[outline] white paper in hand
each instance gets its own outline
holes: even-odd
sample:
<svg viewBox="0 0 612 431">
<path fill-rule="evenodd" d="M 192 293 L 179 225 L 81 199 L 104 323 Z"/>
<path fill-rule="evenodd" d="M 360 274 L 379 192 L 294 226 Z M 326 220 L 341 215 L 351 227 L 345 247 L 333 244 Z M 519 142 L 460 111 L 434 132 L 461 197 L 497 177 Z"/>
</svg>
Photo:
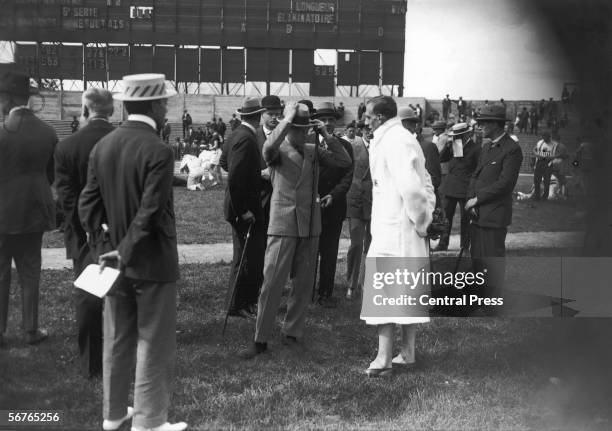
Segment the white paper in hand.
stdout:
<svg viewBox="0 0 612 431">
<path fill-rule="evenodd" d="M 89 264 L 75 281 L 74 284 L 77 287 L 98 297 L 103 298 L 109 291 L 119 275 L 120 271 L 116 269 L 107 267 L 100 273 L 100 266 L 97 264 Z"/>
<path fill-rule="evenodd" d="M 463 157 L 463 143 L 461 139 L 455 139 L 452 144 L 453 156 L 456 157 Z"/>
</svg>

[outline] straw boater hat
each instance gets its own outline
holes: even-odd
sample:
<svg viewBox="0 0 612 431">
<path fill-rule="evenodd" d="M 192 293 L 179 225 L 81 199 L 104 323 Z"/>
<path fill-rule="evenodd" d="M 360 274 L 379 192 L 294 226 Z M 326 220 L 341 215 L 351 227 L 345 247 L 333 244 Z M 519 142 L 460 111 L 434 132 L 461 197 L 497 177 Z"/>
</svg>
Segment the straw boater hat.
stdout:
<svg viewBox="0 0 612 431">
<path fill-rule="evenodd" d="M 249 97 L 243 102 L 243 106 L 235 111 L 237 115 L 244 116 L 249 116 L 260 113 L 266 110 L 266 108 L 261 106 L 260 99 L 253 97 Z"/>
<path fill-rule="evenodd" d="M 112 96 L 115 100 L 126 101 L 145 101 L 169 98 L 177 94 L 175 90 L 167 87 L 165 83 L 165 74 L 159 74 L 147 73 L 149 74 L 141 74 L 127 75 L 123 77 L 123 84 L 124 88 L 122 93 L 116 93 Z"/>
<path fill-rule="evenodd" d="M 339 119 L 341 116 L 337 111 L 332 102 L 320 102 L 314 109 L 314 113 L 312 116 L 313 119 L 316 119 L 324 117 L 333 117 Z"/>
<path fill-rule="evenodd" d="M 473 129 L 466 123 L 459 123 L 453 126 L 448 134 L 448 136 L 457 136 L 462 135 L 471 131 Z"/>
<path fill-rule="evenodd" d="M 478 116 L 477 121 L 497 121 L 504 122 L 507 120 L 506 115 L 506 109 L 503 105 L 499 104 L 494 104 L 492 105 L 485 105 L 481 107 L 480 113 Z"/>
<path fill-rule="evenodd" d="M 37 88 L 30 85 L 30 77 L 24 74 L 11 71 L 8 71 L 0 75 L 0 93 L 9 94 L 19 96 L 31 96 L 39 93 Z"/>
<path fill-rule="evenodd" d="M 414 110 L 408 107 L 401 107 L 403 108 L 399 108 L 397 116 L 402 120 L 406 120 L 410 121 L 419 122 L 420 120 L 416 114 Z"/>
<path fill-rule="evenodd" d="M 305 104 L 298 103 L 296 113 L 291 124 L 292 127 L 305 128 L 312 127 L 318 124 L 311 121 L 310 112 L 308 108 Z"/>
</svg>

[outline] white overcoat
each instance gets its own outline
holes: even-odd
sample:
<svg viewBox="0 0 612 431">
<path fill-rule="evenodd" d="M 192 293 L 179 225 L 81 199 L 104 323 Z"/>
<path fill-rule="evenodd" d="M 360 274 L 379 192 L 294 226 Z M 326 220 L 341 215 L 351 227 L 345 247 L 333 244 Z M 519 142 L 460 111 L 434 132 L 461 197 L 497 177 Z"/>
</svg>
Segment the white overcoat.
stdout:
<svg viewBox="0 0 612 431">
<path fill-rule="evenodd" d="M 367 257 L 415 257 L 426 258 L 429 254 L 426 232 L 431 221 L 435 203 L 435 195 L 430 176 L 426 170 L 423 152 L 416 138 L 402 126 L 400 118 L 395 117 L 381 125 L 375 132 L 370 147 L 370 166 L 373 185 L 373 203 L 371 221 L 372 240 Z M 425 322 L 429 321 L 429 317 L 411 317 L 408 311 L 407 316 L 369 317 L 363 305 L 361 317 L 368 324 L 379 324 L 392 323 L 405 324 Z M 372 288 L 365 283 L 364 288 Z"/>
</svg>

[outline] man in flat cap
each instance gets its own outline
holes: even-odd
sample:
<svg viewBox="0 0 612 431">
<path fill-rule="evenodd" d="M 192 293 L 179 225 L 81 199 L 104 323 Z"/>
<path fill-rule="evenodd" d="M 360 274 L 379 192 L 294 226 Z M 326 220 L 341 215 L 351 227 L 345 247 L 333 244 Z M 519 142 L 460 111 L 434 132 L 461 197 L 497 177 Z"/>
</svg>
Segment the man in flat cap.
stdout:
<svg viewBox="0 0 612 431">
<path fill-rule="evenodd" d="M 173 424 L 167 423 L 170 400 L 172 370 L 176 351 L 176 281 L 179 277 L 179 270 L 172 185 L 174 166 L 173 150 L 163 143 L 158 134 L 167 113 L 167 98 L 177 93 L 166 86 L 164 74 L 139 74 L 123 76 L 123 93 L 115 94 L 114 99 L 122 101 L 129 117 L 121 126 L 101 139 L 91 152 L 87 183 L 79 199 L 79 215 L 85 231 L 93 238 L 107 237 L 112 251 L 102 254 L 99 259 L 103 264 L 116 263 L 121 273 L 111 293 L 106 296 L 104 310 L 103 378 L 103 430 L 116 430 L 133 416 L 132 431 L 181 431 L 188 427 L 184 422 Z M 128 398 L 135 365 L 134 408 L 128 406 Z M 108 232 L 104 234 L 102 224 L 108 225 Z"/>
<path fill-rule="evenodd" d="M 29 76 L 9 71 L 0 76 L 0 108 L 4 116 L 4 123 L 0 131 L 0 348 L 5 345 L 4 335 L 7 325 L 10 286 L 11 282 L 11 263 L 14 259 L 22 290 L 22 319 L 26 343 L 35 344 L 47 339 L 47 331 L 38 327 L 39 286 L 41 269 L 41 249 L 43 232 L 55 229 L 55 207 L 50 186 L 54 179 L 53 153 L 58 140 L 54 129 L 37 118 L 27 105 L 31 95 L 36 94 L 36 89 L 31 87 Z"/>
<path fill-rule="evenodd" d="M 59 143 L 55 153 L 56 188 L 59 205 L 65 217 L 64 241 L 66 249 L 66 257 L 73 260 L 73 269 L 75 276 L 79 275 L 87 265 L 94 262 L 90 255 L 85 232 L 80 222 L 78 212 L 78 196 L 86 185 L 89 156 L 92 149 L 97 142 L 115 128 L 108 120 L 114 111 L 112 94 L 108 90 L 91 87 L 82 94 L 82 121 L 86 125 Z M 76 314 L 81 371 L 85 377 L 102 376 L 102 299 L 80 289 L 75 289 Z"/>
<path fill-rule="evenodd" d="M 512 221 L 512 194 L 517 181 L 523 157 L 520 145 L 503 131 L 506 120 L 506 110 L 504 106 L 491 104 L 482 107 L 477 121 L 482 130 L 484 138 L 489 140 L 483 145 L 477 165 L 468 188 L 465 210 L 472 214 L 471 237 L 471 254 L 476 271 L 487 271 L 485 296 L 494 297 L 500 296 L 505 274 L 505 240 L 508 226 Z M 501 310 L 493 309 L 485 309 L 486 313 L 496 314 Z"/>
</svg>

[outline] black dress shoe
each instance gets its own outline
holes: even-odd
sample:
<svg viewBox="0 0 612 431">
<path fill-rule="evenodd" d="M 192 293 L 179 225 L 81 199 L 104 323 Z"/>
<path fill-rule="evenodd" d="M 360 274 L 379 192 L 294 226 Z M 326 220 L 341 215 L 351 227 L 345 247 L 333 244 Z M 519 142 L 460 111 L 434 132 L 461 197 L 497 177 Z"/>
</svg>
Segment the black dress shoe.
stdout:
<svg viewBox="0 0 612 431">
<path fill-rule="evenodd" d="M 26 335 L 25 340 L 27 344 L 34 345 L 39 343 L 43 341 L 47 338 L 48 338 L 48 332 L 44 329 L 39 329 L 32 331 L 28 331 Z"/>
<path fill-rule="evenodd" d="M 323 307 L 324 308 L 337 308 L 338 304 L 337 303 L 337 299 L 334 297 L 329 297 L 323 296 L 318 299 L 317 303 Z"/>
<path fill-rule="evenodd" d="M 438 244 L 433 250 L 433 252 L 438 252 L 447 251 L 448 249 L 448 245 L 442 244 Z"/>
<path fill-rule="evenodd" d="M 298 341 L 297 337 L 288 335 L 282 337 L 281 343 L 286 346 L 295 346 L 299 344 Z"/>
<path fill-rule="evenodd" d="M 241 309 L 232 309 L 229 311 L 229 315 L 231 316 L 243 318 L 248 319 L 255 319 L 256 315 L 252 313 L 248 310 L 244 308 L 239 308 Z"/>
<path fill-rule="evenodd" d="M 260 343 L 256 342 L 247 348 L 238 352 L 238 356 L 243 359 L 251 359 L 260 354 L 264 353 L 267 349 L 267 343 Z"/>
</svg>

